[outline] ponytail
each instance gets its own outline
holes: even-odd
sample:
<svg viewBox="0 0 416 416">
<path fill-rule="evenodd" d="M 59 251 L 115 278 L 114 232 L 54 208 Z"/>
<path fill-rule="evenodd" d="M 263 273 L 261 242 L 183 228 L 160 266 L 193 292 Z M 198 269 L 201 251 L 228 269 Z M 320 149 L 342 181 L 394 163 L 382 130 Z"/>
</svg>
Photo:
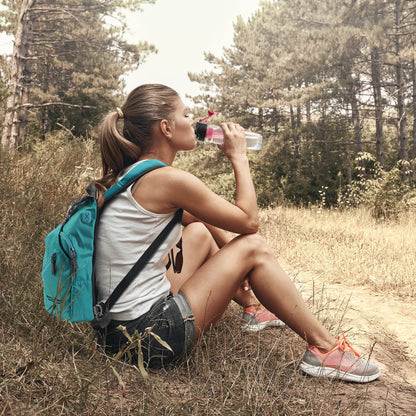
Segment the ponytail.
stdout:
<svg viewBox="0 0 416 416">
<path fill-rule="evenodd" d="M 128 96 L 124 104 L 115 111 L 111 112 L 103 119 L 100 129 L 100 140 L 103 175 L 101 179 L 95 181 L 98 192 L 98 205 L 102 206 L 104 199 L 104 194 L 107 189 L 116 183 L 118 177 L 123 170 L 139 160 L 139 158 L 147 152 L 152 143 L 153 127 L 159 120 L 169 119 L 173 116 L 179 97 L 175 90 L 161 84 L 145 84 L 134 89 Z M 123 119 L 123 135 L 118 131 L 117 124 L 119 119 Z"/>
<path fill-rule="evenodd" d="M 108 114 L 102 121 L 100 132 L 100 138 L 101 156 L 103 171 L 103 175 L 101 179 L 95 181 L 98 192 L 98 206 L 102 206 L 104 199 L 104 194 L 107 189 L 114 185 L 119 175 L 124 169 L 138 160 L 141 154 L 140 149 L 137 145 L 126 139 L 120 134 L 117 128 L 117 123 L 119 116 L 116 111 Z"/>
</svg>

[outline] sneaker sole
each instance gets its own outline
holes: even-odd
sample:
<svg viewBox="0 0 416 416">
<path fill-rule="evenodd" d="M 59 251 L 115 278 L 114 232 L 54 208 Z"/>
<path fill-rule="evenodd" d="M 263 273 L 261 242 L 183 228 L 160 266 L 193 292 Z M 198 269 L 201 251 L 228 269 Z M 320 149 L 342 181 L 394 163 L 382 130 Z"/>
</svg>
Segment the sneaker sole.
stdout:
<svg viewBox="0 0 416 416">
<path fill-rule="evenodd" d="M 280 320 L 272 320 L 274 321 L 269 321 L 256 324 L 247 324 L 242 326 L 242 331 L 245 332 L 257 332 L 266 328 L 271 327 L 281 327 L 286 326 L 284 322 Z"/>
<path fill-rule="evenodd" d="M 300 369 L 305 373 L 311 376 L 318 377 L 324 377 L 336 379 L 339 379 L 343 381 L 347 381 L 361 383 L 367 383 L 376 380 L 380 374 L 380 369 L 377 373 L 370 375 L 362 376 L 353 374 L 329 367 L 319 367 L 315 366 L 302 362 L 300 365 Z"/>
</svg>

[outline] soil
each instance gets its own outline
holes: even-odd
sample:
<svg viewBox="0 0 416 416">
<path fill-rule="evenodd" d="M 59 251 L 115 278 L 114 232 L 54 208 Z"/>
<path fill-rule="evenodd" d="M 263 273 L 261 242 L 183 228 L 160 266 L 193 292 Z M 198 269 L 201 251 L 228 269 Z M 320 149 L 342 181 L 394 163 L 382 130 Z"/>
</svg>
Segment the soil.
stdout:
<svg viewBox="0 0 416 416">
<path fill-rule="evenodd" d="M 366 385 L 365 392 L 367 396 L 361 415 L 416 415 L 416 302 L 412 299 L 406 300 L 389 294 L 376 292 L 375 288 L 352 286 L 341 284 L 329 284 L 316 277 L 296 272 L 292 273 L 287 269 L 291 275 L 296 275 L 295 282 L 304 296 L 314 303 L 315 310 L 327 308 L 334 315 L 335 321 L 341 320 L 341 326 L 349 341 L 360 354 L 364 356 L 371 353 L 371 360 L 379 364 L 382 372 L 379 379 Z M 346 390 L 356 389 L 358 394 L 363 394 L 363 386 L 351 383 L 346 385 Z"/>
</svg>

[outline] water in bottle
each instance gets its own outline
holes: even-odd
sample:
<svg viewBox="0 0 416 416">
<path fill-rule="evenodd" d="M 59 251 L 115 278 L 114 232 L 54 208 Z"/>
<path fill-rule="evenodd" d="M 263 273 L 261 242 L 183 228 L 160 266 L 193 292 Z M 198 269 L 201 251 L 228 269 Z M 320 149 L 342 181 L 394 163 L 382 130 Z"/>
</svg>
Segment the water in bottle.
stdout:
<svg viewBox="0 0 416 416">
<path fill-rule="evenodd" d="M 197 122 L 195 128 L 196 140 L 202 142 L 207 143 L 211 143 L 215 144 L 220 145 L 224 143 L 224 136 L 223 131 L 220 126 L 205 124 L 206 123 Z M 260 150 L 262 146 L 262 135 L 249 131 L 245 131 L 246 143 L 247 149 L 252 150 Z"/>
</svg>

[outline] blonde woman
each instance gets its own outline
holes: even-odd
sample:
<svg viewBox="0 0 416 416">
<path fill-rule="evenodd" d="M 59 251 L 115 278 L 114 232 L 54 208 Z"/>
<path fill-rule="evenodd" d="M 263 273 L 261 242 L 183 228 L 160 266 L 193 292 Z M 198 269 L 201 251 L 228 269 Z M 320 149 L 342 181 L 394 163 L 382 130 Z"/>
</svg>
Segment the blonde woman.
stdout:
<svg viewBox="0 0 416 416">
<path fill-rule="evenodd" d="M 236 191 L 235 203 L 231 203 L 214 193 L 195 176 L 171 166 L 178 151 L 190 151 L 196 146 L 193 121 L 178 94 L 169 87 L 156 84 L 141 85 L 131 92 L 122 106 L 104 119 L 101 129 L 101 150 L 104 176 L 96 182 L 102 194 L 134 165 L 149 159 L 157 159 L 167 166 L 150 172 L 110 202 L 102 214 L 97 240 L 96 258 L 99 300 L 105 300 L 120 280 L 179 208 L 184 210 L 184 228 L 179 224 L 150 262 L 112 308 L 110 325 L 100 333 L 101 340 L 115 353 L 128 341 L 116 327 L 122 323 L 131 334 L 136 330 L 143 333 L 148 327 L 168 343 L 172 351 L 167 350 L 150 335 L 143 343 L 142 350 L 146 362 L 152 366 L 164 365 L 182 356 L 200 336 L 216 323 L 233 298 L 243 305 L 252 302 L 262 305 L 283 321 L 309 344 L 301 364 L 301 370 L 313 376 L 324 376 L 359 382 L 370 382 L 381 374 L 378 366 L 360 358 L 343 336 L 335 339 L 313 315 L 263 239 L 257 233 L 259 225 L 256 196 L 250 173 L 243 127 L 233 123 L 221 123 L 225 138 L 224 145 L 218 146 L 230 162 L 234 171 Z M 166 270 L 166 258 L 174 247 L 173 263 L 184 263 L 181 272 L 175 264 L 177 274 Z M 225 231 L 237 234 L 231 241 L 226 240 Z M 253 292 L 241 290 L 246 281 Z M 123 125 L 121 134 L 117 128 L 117 122 Z M 182 248 L 176 247 L 182 236 Z"/>
</svg>

